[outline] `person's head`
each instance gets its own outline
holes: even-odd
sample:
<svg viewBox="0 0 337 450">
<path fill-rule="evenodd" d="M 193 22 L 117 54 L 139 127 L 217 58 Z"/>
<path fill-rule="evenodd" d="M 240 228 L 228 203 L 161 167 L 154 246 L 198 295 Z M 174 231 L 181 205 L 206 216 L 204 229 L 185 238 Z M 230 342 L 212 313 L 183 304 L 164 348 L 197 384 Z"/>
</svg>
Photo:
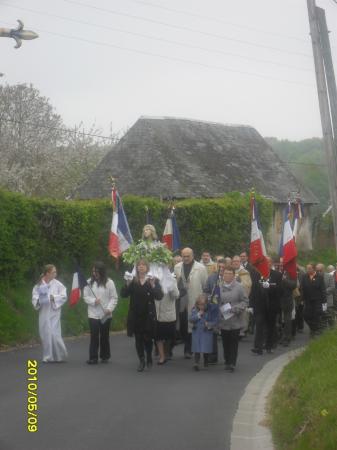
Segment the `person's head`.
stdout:
<svg viewBox="0 0 337 450">
<path fill-rule="evenodd" d="M 181 251 L 182 261 L 183 259 L 183 264 L 190 264 L 193 262 L 194 258 L 194 254 L 192 249 L 187 247 Z"/>
<path fill-rule="evenodd" d="M 215 261 L 218 262 L 220 258 L 221 259 L 224 259 L 224 255 L 216 255 L 215 257 Z"/>
<path fill-rule="evenodd" d="M 226 267 L 231 268 L 232 260 L 232 258 L 230 257 L 226 257 L 224 258 L 226 266 Z"/>
<path fill-rule="evenodd" d="M 92 273 L 92 282 L 96 281 L 98 285 L 102 285 L 105 286 L 107 281 L 107 274 L 105 264 L 101 261 L 97 261 L 93 264 Z"/>
<path fill-rule="evenodd" d="M 316 272 L 322 274 L 324 274 L 325 270 L 325 267 L 323 263 L 320 263 L 316 264 Z"/>
<path fill-rule="evenodd" d="M 240 256 L 236 255 L 234 257 L 233 255 L 232 262 L 232 268 L 235 270 L 239 270 L 241 265 L 241 260 Z"/>
<path fill-rule="evenodd" d="M 182 258 L 181 255 L 177 255 L 173 256 L 173 264 L 175 265 L 181 262 L 182 262 Z"/>
<path fill-rule="evenodd" d="M 55 266 L 51 264 L 48 264 L 44 266 L 41 279 L 42 278 L 44 278 L 44 279 L 47 283 L 56 278 L 57 274 L 57 271 Z"/>
<path fill-rule="evenodd" d="M 234 269 L 230 267 L 226 267 L 224 270 L 223 277 L 223 281 L 227 284 L 231 284 L 235 277 L 235 271 Z"/>
<path fill-rule="evenodd" d="M 307 263 L 306 270 L 309 275 L 311 275 L 315 273 L 315 264 L 313 263 L 309 263 L 308 265 Z"/>
<path fill-rule="evenodd" d="M 150 224 L 146 224 L 143 228 L 142 237 L 144 239 L 156 240 L 158 239 L 156 231 L 154 226 Z"/>
<path fill-rule="evenodd" d="M 211 260 L 211 256 L 210 252 L 205 250 L 204 252 L 203 250 L 201 257 L 202 263 L 206 265 L 207 264 L 209 264 Z"/>
<path fill-rule="evenodd" d="M 144 278 L 149 271 L 150 267 L 148 261 L 144 259 L 141 259 L 137 261 L 136 266 L 136 270 L 137 278 Z"/>
<path fill-rule="evenodd" d="M 223 277 L 223 275 L 226 265 L 225 259 L 223 258 L 219 258 L 217 261 L 217 269 L 219 273 L 220 276 Z"/>
<path fill-rule="evenodd" d="M 197 309 L 204 311 L 206 309 L 207 303 L 207 296 L 205 294 L 201 294 L 197 299 L 195 305 Z"/>
<path fill-rule="evenodd" d="M 241 252 L 239 256 L 240 256 L 241 264 L 244 265 L 247 261 L 248 263 L 248 255 L 246 251 L 242 251 L 244 252 Z"/>
<path fill-rule="evenodd" d="M 327 267 L 327 271 L 328 273 L 332 273 L 335 269 L 333 265 L 328 265 Z"/>
</svg>

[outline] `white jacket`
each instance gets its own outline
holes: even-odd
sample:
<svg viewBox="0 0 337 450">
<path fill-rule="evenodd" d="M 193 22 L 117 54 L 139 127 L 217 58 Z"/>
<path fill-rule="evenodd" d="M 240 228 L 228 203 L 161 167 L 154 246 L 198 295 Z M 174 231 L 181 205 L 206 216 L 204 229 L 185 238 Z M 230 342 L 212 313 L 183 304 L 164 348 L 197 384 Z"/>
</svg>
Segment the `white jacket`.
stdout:
<svg viewBox="0 0 337 450">
<path fill-rule="evenodd" d="M 89 285 L 85 286 L 83 296 L 84 300 L 88 305 L 88 317 L 95 319 L 101 319 L 104 317 L 112 317 L 112 313 L 116 306 L 118 301 L 117 293 L 114 282 L 113 282 L 109 277 L 105 286 L 97 286 L 96 280 L 90 287 L 90 279 L 88 280 L 88 284 Z M 95 305 L 96 298 L 101 300 L 101 304 Z M 104 310 L 109 311 L 109 313 L 105 314 Z"/>
</svg>

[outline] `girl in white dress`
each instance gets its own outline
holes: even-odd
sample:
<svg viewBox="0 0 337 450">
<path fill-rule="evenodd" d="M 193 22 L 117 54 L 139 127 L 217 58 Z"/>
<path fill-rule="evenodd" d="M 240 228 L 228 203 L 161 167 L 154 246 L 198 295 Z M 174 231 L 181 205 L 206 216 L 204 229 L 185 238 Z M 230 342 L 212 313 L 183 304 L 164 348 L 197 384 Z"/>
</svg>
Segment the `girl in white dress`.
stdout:
<svg viewBox="0 0 337 450">
<path fill-rule="evenodd" d="M 43 362 L 58 362 L 65 361 L 67 357 L 67 351 L 61 335 L 61 307 L 66 302 L 67 298 L 66 288 L 60 281 L 56 280 L 57 273 L 55 265 L 48 264 L 45 267 L 39 282 L 34 286 L 32 294 L 32 303 L 34 308 L 39 311 L 39 332 L 43 349 Z"/>
</svg>

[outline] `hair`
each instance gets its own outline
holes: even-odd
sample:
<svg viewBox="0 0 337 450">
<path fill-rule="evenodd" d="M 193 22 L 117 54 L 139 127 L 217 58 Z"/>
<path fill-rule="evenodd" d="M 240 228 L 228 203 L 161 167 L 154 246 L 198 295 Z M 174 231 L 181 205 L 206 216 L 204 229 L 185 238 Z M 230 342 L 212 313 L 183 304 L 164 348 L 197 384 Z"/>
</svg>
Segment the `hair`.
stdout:
<svg viewBox="0 0 337 450">
<path fill-rule="evenodd" d="M 95 281 L 96 281 L 98 286 L 100 286 L 100 285 L 105 287 L 108 279 L 106 271 L 106 267 L 104 263 L 100 261 L 96 261 L 93 265 L 93 268 L 98 272 L 99 276 L 99 280 L 97 280 L 95 279 L 93 275 L 92 276 L 90 282 L 91 287 Z"/>
<path fill-rule="evenodd" d="M 57 267 L 53 264 L 47 264 L 43 266 L 43 268 L 42 273 L 40 275 L 38 280 L 38 284 L 41 284 L 41 282 L 44 276 L 48 273 L 52 271 L 52 270 Z"/>
<path fill-rule="evenodd" d="M 139 282 L 139 280 L 138 267 L 141 263 L 142 264 L 146 265 L 147 269 L 147 273 L 149 271 L 150 267 L 150 266 L 149 262 L 145 259 L 140 259 L 136 262 L 135 266 L 136 272 L 135 280 L 138 284 Z"/>
<path fill-rule="evenodd" d="M 151 230 L 152 235 L 152 239 L 154 240 L 158 240 L 158 238 L 155 227 L 154 226 L 150 224 L 146 224 L 143 228 L 142 235 L 142 239 L 145 239 L 144 232 L 145 228 L 147 228 Z"/>
<path fill-rule="evenodd" d="M 226 262 L 224 258 L 222 257 L 216 260 L 217 264 L 226 264 Z"/>
<path fill-rule="evenodd" d="M 235 276 L 235 269 L 234 269 L 230 267 L 226 267 L 225 270 L 226 271 L 232 272 Z"/>
<path fill-rule="evenodd" d="M 195 304 L 196 308 L 197 307 L 199 302 L 201 301 L 205 302 L 206 305 L 208 301 L 208 299 L 207 294 L 200 294 L 197 298 Z"/>
</svg>

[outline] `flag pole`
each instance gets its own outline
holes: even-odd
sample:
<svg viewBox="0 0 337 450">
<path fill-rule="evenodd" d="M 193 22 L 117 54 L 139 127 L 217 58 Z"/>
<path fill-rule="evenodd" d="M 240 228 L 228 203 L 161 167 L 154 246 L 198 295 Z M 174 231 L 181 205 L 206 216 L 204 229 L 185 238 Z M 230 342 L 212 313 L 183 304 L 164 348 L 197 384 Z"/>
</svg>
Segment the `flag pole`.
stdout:
<svg viewBox="0 0 337 450">
<path fill-rule="evenodd" d="M 110 175 L 111 188 L 112 194 L 112 207 L 113 213 L 115 209 L 115 205 L 113 200 L 114 194 L 114 193 L 116 190 L 116 178 L 115 178 Z M 115 260 L 115 270 L 118 271 L 119 271 L 120 267 L 120 261 L 119 257 L 116 257 Z"/>
</svg>

